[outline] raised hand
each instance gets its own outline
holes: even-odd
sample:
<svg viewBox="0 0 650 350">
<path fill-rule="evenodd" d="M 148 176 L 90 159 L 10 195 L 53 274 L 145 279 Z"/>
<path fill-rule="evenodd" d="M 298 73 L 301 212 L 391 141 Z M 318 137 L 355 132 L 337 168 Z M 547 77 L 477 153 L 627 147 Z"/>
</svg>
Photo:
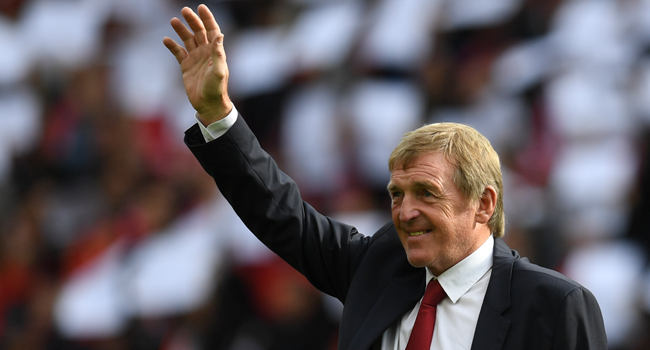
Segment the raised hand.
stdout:
<svg viewBox="0 0 650 350">
<path fill-rule="evenodd" d="M 204 5 L 198 5 L 198 15 L 188 7 L 182 8 L 181 13 L 190 27 L 191 31 L 176 16 L 170 22 L 173 28 L 183 42 L 185 47 L 181 46 L 168 36 L 163 39 L 164 44 L 176 58 L 180 65 L 186 92 L 190 102 L 197 112 L 202 123 L 206 126 L 227 116 L 233 108 L 227 93 L 227 88 L 229 73 L 226 61 L 226 56 L 223 46 L 223 34 L 208 7 Z"/>
</svg>

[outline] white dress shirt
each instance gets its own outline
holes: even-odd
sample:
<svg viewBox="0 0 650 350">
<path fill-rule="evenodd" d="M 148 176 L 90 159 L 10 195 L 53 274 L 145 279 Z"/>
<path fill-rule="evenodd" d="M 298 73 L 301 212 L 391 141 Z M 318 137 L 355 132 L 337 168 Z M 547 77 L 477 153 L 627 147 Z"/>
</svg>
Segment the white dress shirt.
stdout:
<svg viewBox="0 0 650 350">
<path fill-rule="evenodd" d="M 437 277 L 440 284 L 447 295 L 437 307 L 434 331 L 430 349 L 470 349 L 479 315 L 490 278 L 493 258 L 494 239 L 492 235 L 475 251 L 467 257 Z M 384 332 L 382 340 L 382 350 L 405 350 L 420 307 L 421 300 L 395 324 Z M 426 268 L 426 276 L 428 283 L 437 278 Z"/>
<path fill-rule="evenodd" d="M 437 277 L 447 295 L 437 307 L 435 328 L 430 349 L 470 349 L 479 315 L 491 275 L 493 260 L 494 239 L 492 235 L 475 251 L 467 257 Z M 382 350 L 405 350 L 420 307 L 421 300 L 395 324 L 386 330 L 382 337 Z M 200 129 L 206 141 L 209 142 L 225 134 L 236 121 L 238 116 L 235 106 L 227 117 L 205 127 L 195 114 Z M 436 277 L 426 268 L 427 284 Z"/>
<path fill-rule="evenodd" d="M 236 121 L 238 116 L 238 112 L 234 105 L 233 106 L 232 111 L 224 118 L 215 122 L 214 122 L 206 127 L 202 123 L 198 117 L 198 113 L 195 113 L 195 117 L 202 134 L 206 142 L 209 142 L 220 137 L 225 134 Z"/>
</svg>

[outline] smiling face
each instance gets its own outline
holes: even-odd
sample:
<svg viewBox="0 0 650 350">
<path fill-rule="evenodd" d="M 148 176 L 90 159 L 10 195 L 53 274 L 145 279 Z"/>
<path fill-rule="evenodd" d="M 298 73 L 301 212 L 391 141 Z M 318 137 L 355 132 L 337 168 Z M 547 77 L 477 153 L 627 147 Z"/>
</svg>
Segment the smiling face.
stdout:
<svg viewBox="0 0 650 350">
<path fill-rule="evenodd" d="M 490 233 L 487 223 L 494 209 L 493 204 L 496 200 L 496 193 L 489 185 L 481 200 L 469 201 L 464 198 L 453 180 L 455 167 L 439 152 L 421 154 L 407 164 L 396 164 L 391 173 L 391 178 L 388 189 L 392 199 L 392 218 L 402 244 L 405 250 L 410 264 L 416 267 L 428 267 L 436 277 L 466 257 L 478 248 L 488 237 Z"/>
</svg>

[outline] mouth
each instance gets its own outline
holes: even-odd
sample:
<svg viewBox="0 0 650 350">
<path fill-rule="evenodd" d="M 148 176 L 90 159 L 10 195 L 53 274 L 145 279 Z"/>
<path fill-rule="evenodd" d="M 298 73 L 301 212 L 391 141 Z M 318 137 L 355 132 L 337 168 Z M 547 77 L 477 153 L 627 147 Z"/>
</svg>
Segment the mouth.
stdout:
<svg viewBox="0 0 650 350">
<path fill-rule="evenodd" d="M 414 236 L 420 236 L 426 233 L 430 233 L 432 231 L 430 230 L 422 230 L 424 231 L 408 232 L 409 236 L 413 237 Z"/>
</svg>

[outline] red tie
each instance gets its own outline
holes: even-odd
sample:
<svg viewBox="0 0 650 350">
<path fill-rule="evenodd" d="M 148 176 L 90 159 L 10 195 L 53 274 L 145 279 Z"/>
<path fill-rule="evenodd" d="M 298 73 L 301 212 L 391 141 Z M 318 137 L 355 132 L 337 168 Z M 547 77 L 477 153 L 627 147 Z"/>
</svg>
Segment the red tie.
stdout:
<svg viewBox="0 0 650 350">
<path fill-rule="evenodd" d="M 418 312 L 416 320 L 407 345 L 406 350 L 429 350 L 431 345 L 436 316 L 436 307 L 446 295 L 437 279 L 428 283 L 427 287 Z"/>
</svg>

